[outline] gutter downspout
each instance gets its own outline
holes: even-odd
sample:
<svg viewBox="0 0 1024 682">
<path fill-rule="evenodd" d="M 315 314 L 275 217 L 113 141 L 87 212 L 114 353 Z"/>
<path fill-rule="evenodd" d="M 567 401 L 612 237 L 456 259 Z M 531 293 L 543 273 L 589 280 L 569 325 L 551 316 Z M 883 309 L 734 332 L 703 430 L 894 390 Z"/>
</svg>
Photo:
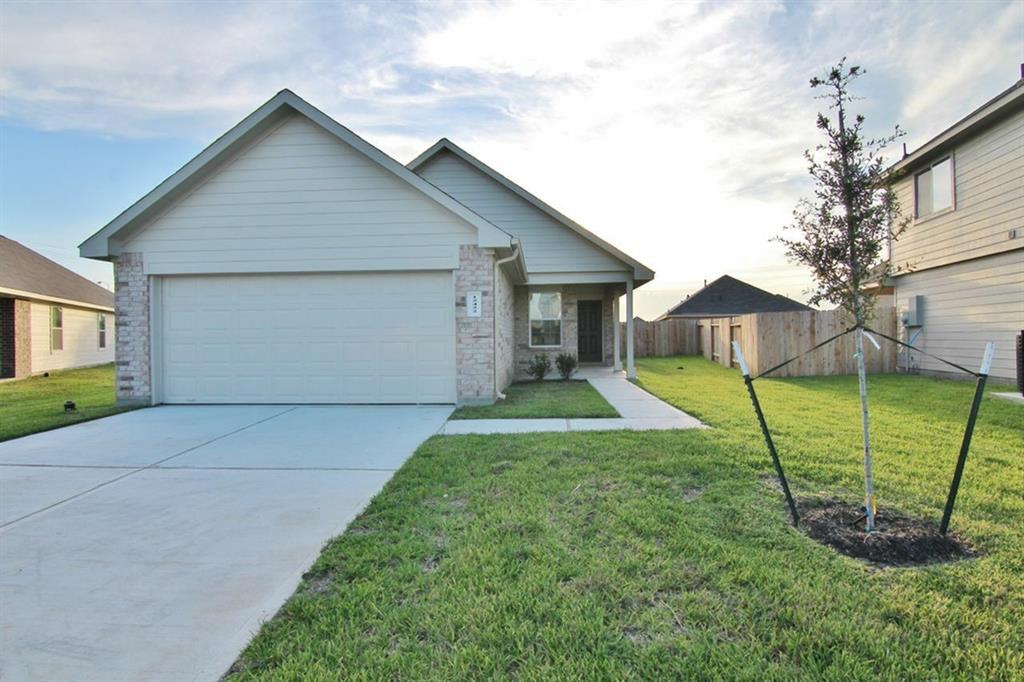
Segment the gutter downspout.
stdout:
<svg viewBox="0 0 1024 682">
<path fill-rule="evenodd" d="M 505 399 L 507 396 L 498 389 L 498 357 L 497 348 L 498 336 L 497 323 L 498 311 L 497 286 L 500 268 L 503 264 L 518 259 L 520 255 L 520 241 L 517 239 L 512 239 L 513 253 L 508 257 L 495 261 L 494 265 L 492 287 L 493 312 L 492 317 L 493 327 L 492 336 L 493 340 L 494 376 L 494 390 L 496 399 Z"/>
</svg>

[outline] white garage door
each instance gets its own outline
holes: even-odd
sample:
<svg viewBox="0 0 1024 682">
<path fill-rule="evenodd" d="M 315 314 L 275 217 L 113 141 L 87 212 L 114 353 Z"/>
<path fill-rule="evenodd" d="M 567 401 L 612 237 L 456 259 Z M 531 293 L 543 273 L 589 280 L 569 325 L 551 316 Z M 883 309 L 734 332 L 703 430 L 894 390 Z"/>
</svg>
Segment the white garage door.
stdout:
<svg viewBox="0 0 1024 682">
<path fill-rule="evenodd" d="M 161 278 L 159 341 L 161 360 L 158 391 L 166 403 L 450 403 L 455 401 L 454 305 L 451 273 L 427 273 L 185 276 Z"/>
</svg>

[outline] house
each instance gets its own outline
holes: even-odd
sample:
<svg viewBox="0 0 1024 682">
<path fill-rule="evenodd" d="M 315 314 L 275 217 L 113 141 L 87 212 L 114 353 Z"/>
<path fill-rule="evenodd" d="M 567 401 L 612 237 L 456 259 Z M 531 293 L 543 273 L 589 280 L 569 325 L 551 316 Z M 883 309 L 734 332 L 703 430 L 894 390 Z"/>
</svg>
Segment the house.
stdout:
<svg viewBox="0 0 1024 682">
<path fill-rule="evenodd" d="M 806 305 L 778 294 L 774 294 L 727 275 L 723 275 L 693 294 L 688 296 L 656 319 L 694 319 L 728 317 L 754 313 L 804 311 L 814 310 Z"/>
<path fill-rule="evenodd" d="M 63 267 L 15 241 L 0 235 L 0 378 L 20 378 L 49 371 L 108 363 L 114 360 L 115 334 L 114 294 L 106 289 Z"/>
<path fill-rule="evenodd" d="M 972 369 L 979 367 L 986 342 L 994 341 L 997 345 L 990 376 L 1011 381 L 1016 377 L 1015 337 L 1024 327 L 1024 78 L 902 159 L 889 169 L 893 188 L 909 224 L 905 232 L 890 244 L 890 257 L 895 267 L 910 268 L 893 278 L 895 300 L 904 338 L 923 350 Z M 927 373 L 946 374 L 951 368 L 932 358 L 913 352 L 900 358 L 900 366 Z"/>
<path fill-rule="evenodd" d="M 267 102 L 81 245 L 82 256 L 114 262 L 120 334 L 117 350 L 117 397 L 123 403 L 463 403 L 494 401 L 535 353 L 576 353 L 582 362 L 619 365 L 618 299 L 625 294 L 628 319 L 632 319 L 633 289 L 653 279 L 653 271 L 599 238 L 445 139 L 405 167 L 286 89 Z M 632 333 L 625 341 L 627 372 L 634 375 Z"/>
</svg>

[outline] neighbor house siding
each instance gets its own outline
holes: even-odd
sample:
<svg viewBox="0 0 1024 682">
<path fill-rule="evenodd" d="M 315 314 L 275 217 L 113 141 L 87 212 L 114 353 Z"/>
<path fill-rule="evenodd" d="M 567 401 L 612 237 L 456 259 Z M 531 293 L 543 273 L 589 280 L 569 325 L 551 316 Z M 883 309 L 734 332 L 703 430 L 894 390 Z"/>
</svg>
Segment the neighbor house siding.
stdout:
<svg viewBox="0 0 1024 682">
<path fill-rule="evenodd" d="M 477 241 L 476 230 L 387 170 L 302 116 L 294 115 L 239 152 L 185 196 L 126 240 L 123 252 L 145 252 L 147 274 L 407 270 L 452 269 L 458 267 L 458 246 Z"/>
<path fill-rule="evenodd" d="M 99 311 L 61 304 L 63 323 L 63 350 L 51 350 L 50 337 L 50 317 L 52 304 L 45 302 L 31 301 L 31 356 L 32 374 L 70 368 L 108 363 L 114 360 L 114 337 L 115 317 L 113 313 L 107 313 L 107 347 L 101 350 L 98 345 L 97 318 Z"/>
<path fill-rule="evenodd" d="M 1024 328 L 1024 249 L 910 274 L 897 278 L 896 305 L 898 310 L 905 308 L 911 296 L 923 295 L 923 325 L 914 345 L 926 351 L 974 370 L 979 367 L 986 341 L 995 341 L 997 346 L 991 373 L 993 377 L 1010 380 L 1016 376 L 1015 352 L 1015 335 Z M 917 358 L 921 370 L 927 372 L 947 372 L 955 370 L 931 358 L 924 356 Z"/>
<path fill-rule="evenodd" d="M 447 151 L 443 151 L 415 171 L 420 175 L 493 223 L 521 240 L 528 270 L 532 273 L 557 272 L 561 273 L 595 271 L 602 272 L 628 270 L 623 263 L 525 200 Z"/>
<path fill-rule="evenodd" d="M 1019 111 L 1006 119 L 955 147 L 952 152 L 955 182 L 954 210 L 917 220 L 913 218 L 915 202 L 914 191 L 914 175 L 925 168 L 916 167 L 893 186 L 904 214 L 912 219 L 905 232 L 892 244 L 892 261 L 899 266 L 908 264 L 917 271 L 1019 248 L 1024 244 L 1024 111 Z M 1017 230 L 1016 238 L 1010 238 L 1010 230 Z"/>
</svg>

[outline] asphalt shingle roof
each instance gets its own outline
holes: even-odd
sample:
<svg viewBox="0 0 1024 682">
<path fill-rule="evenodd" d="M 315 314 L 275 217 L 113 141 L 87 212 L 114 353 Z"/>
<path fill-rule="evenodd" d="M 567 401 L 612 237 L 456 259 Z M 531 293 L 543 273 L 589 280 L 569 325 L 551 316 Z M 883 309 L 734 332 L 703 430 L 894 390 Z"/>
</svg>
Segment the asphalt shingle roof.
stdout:
<svg viewBox="0 0 1024 682">
<path fill-rule="evenodd" d="M 664 315 L 668 317 L 721 317 L 764 312 L 811 311 L 810 307 L 781 295 L 774 294 L 727 275 L 723 275 L 672 308 Z"/>
<path fill-rule="evenodd" d="M 94 283 L 15 241 L 0 235 L 0 287 L 22 291 L 41 296 L 61 299 L 109 308 L 114 308 L 114 293 Z"/>
</svg>

